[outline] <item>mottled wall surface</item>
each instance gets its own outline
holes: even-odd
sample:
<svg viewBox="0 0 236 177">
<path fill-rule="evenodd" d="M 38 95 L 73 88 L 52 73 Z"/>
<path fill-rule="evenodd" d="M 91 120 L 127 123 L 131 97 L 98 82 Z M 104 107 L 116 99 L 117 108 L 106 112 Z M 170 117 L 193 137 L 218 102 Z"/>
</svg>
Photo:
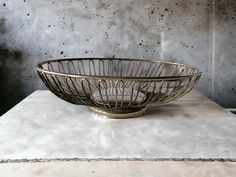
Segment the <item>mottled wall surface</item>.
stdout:
<svg viewBox="0 0 236 177">
<path fill-rule="evenodd" d="M 27 95 L 36 89 L 43 88 L 43 84 L 37 76 L 33 67 L 39 60 L 50 58 L 79 57 L 114 57 L 156 59 L 173 61 L 190 64 L 199 68 L 204 72 L 197 88 L 202 92 L 226 107 L 236 107 L 236 87 L 235 82 L 236 70 L 234 69 L 236 62 L 235 44 L 236 34 L 236 15 L 235 11 L 236 1 L 232 0 L 130 0 L 123 1 L 119 0 L 42 0 L 38 1 L 34 0 L 0 0 L 0 77 L 1 81 L 0 94 L 0 112 L 3 112 Z"/>
<path fill-rule="evenodd" d="M 230 107 L 236 107 L 236 0 L 217 0 L 215 6 L 215 31 L 214 47 L 215 55 L 214 57 L 215 61 L 214 68 L 214 91 L 212 96 L 214 100 L 218 102 L 219 104 L 224 105 Z"/>
</svg>

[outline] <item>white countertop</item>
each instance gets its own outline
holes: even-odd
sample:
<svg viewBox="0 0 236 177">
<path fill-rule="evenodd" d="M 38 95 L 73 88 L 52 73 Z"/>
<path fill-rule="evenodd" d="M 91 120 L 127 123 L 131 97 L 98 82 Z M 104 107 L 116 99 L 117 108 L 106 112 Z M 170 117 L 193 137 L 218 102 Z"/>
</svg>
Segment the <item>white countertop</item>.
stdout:
<svg viewBox="0 0 236 177">
<path fill-rule="evenodd" d="M 50 91 L 44 91 L 40 90 L 35 92 L 21 102 L 0 118 L 0 160 L 13 159 L 47 159 L 64 158 L 99 159 L 153 159 L 197 159 L 201 158 L 206 159 L 216 159 L 218 158 L 236 160 L 236 116 L 232 114 L 197 91 L 193 91 L 184 97 L 174 102 L 159 106 L 155 110 L 151 110 L 147 115 L 139 118 L 120 120 L 108 119 L 96 116 L 89 112 L 86 107 L 82 106 L 73 105 L 62 100 L 53 95 Z"/>
<path fill-rule="evenodd" d="M 33 163 L 6 163 L 0 164 L 0 171 L 2 177 L 236 177 L 236 162 L 210 162 L 188 161 L 77 161 L 54 161 L 52 162 L 47 162 L 41 163 L 37 162 Z"/>
</svg>

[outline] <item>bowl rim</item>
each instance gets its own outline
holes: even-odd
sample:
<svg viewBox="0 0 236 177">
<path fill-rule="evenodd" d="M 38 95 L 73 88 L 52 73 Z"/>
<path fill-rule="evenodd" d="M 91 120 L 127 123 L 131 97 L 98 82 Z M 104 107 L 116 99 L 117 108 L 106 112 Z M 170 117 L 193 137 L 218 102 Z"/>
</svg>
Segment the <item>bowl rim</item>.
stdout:
<svg viewBox="0 0 236 177">
<path fill-rule="evenodd" d="M 85 58 L 80 58 L 76 57 L 78 58 L 68 58 L 54 59 L 50 59 L 39 62 L 37 64 L 35 67 L 36 69 L 36 71 L 45 73 L 53 75 L 68 77 L 78 78 L 91 79 L 100 79 L 123 80 L 161 80 L 166 79 L 164 80 L 180 79 L 184 79 L 189 77 L 200 76 L 201 76 L 202 72 L 197 68 L 191 65 L 178 63 L 170 61 L 154 60 L 146 59 L 142 59 L 122 58 L 95 58 L 91 57 Z M 157 63 L 161 63 L 177 65 L 182 66 L 189 67 L 198 71 L 197 73 L 184 75 L 176 76 L 171 76 L 151 77 L 137 77 L 131 76 L 133 77 L 127 76 L 121 76 L 123 77 L 115 76 L 106 76 L 92 75 L 76 74 L 62 73 L 54 71 L 43 69 L 41 65 L 46 64 L 44 63 L 52 62 L 72 60 L 111 60 L 109 59 L 116 60 L 139 61 Z"/>
</svg>

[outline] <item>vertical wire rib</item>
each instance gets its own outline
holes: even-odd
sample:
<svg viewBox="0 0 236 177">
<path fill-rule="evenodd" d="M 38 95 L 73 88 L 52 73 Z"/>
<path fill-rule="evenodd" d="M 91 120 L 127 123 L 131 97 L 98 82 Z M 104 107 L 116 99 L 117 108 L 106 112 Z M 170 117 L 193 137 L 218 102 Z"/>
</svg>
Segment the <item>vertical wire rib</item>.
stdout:
<svg viewBox="0 0 236 177">
<path fill-rule="evenodd" d="M 131 90 L 130 99 L 130 103 L 129 101 L 128 106 L 131 106 L 133 102 L 132 100 L 133 98 L 134 89 L 135 85 L 135 81 L 132 81 L 130 85 L 131 85 Z"/>
<path fill-rule="evenodd" d="M 164 65 L 165 67 L 165 63 L 161 63 L 160 66 L 160 67 L 157 71 L 159 72 L 158 76 L 156 72 L 155 75 L 155 76 L 160 77 L 164 68 L 165 68 Z M 160 70 L 160 68 L 161 68 L 161 69 Z"/>
<path fill-rule="evenodd" d="M 125 75 L 128 76 L 132 76 L 128 74 L 131 63 L 131 59 L 128 63 L 128 65 Z"/>
<path fill-rule="evenodd" d="M 105 80 L 103 80 L 104 86 L 105 86 L 104 89 L 107 103 L 108 107 L 111 108 L 110 101 L 109 100 L 108 89 L 107 84 Z"/>
<path fill-rule="evenodd" d="M 176 91 L 179 85 L 179 83 L 180 82 L 176 81 L 174 82 L 174 86 L 169 89 L 169 94 L 168 92 L 169 95 L 165 98 L 166 99 L 161 102 L 168 102 L 170 100 L 174 99 L 174 97 L 176 93 Z M 171 89 L 173 90 L 170 90 Z"/>
<path fill-rule="evenodd" d="M 74 92 L 76 91 L 72 90 L 71 84 L 69 82 L 70 79 L 68 78 L 64 79 L 66 80 L 66 84 L 69 89 L 71 94 L 70 94 L 75 101 L 76 99 L 76 103 L 78 104 L 82 104 L 84 102 L 82 100 L 78 98 L 78 97 Z"/>
<path fill-rule="evenodd" d="M 117 76 L 121 77 L 122 75 L 123 64 L 122 60 L 118 60 L 117 63 L 117 71 L 116 76 Z"/>
<path fill-rule="evenodd" d="M 102 84 L 100 83 L 103 83 L 103 80 L 101 79 L 98 80 L 98 85 L 99 95 L 101 99 L 102 102 L 102 106 L 106 109 L 108 109 L 106 102 L 104 100 L 102 90 Z M 107 94 L 107 91 L 106 92 Z M 110 104 L 109 105 L 110 107 Z"/>
<path fill-rule="evenodd" d="M 98 61 L 98 70 L 99 76 L 105 76 L 106 75 L 105 72 L 104 60 L 100 59 Z"/>
<path fill-rule="evenodd" d="M 81 79 L 81 84 L 83 92 L 87 100 L 86 100 L 89 106 L 97 106 L 97 104 L 94 104 L 96 103 L 92 101 L 91 98 L 92 92 L 91 94 L 89 87 L 90 83 L 86 78 L 82 78 L 84 79 Z M 86 88 L 85 83 L 87 83 L 87 87 Z"/>
<path fill-rule="evenodd" d="M 59 72 L 64 73 L 65 73 L 65 71 L 64 67 L 62 63 L 62 61 L 58 61 L 57 65 L 58 63 L 58 68 Z"/>
<path fill-rule="evenodd" d="M 48 79 L 47 81 L 45 74 L 46 76 L 46 74 L 38 71 L 38 73 L 40 77 L 46 86 L 51 90 L 55 89 L 53 88 L 55 87 L 51 86 L 50 82 L 48 82 Z"/>
<path fill-rule="evenodd" d="M 128 76 L 133 77 L 134 75 L 133 74 L 135 66 L 137 62 L 136 61 L 132 63 L 134 64 L 130 65 L 133 66 L 131 68 L 130 75 Z M 131 61 L 130 60 L 130 62 L 131 62 Z"/>
<path fill-rule="evenodd" d="M 167 79 L 166 81 L 165 79 L 166 85 L 164 92 L 162 92 L 162 96 L 159 98 L 158 103 L 161 103 L 168 93 L 169 89 L 169 84 L 170 84 Z"/>
<path fill-rule="evenodd" d="M 49 64 L 47 61 L 48 70 L 55 71 L 53 66 L 50 61 Z"/>
<path fill-rule="evenodd" d="M 118 86 L 117 85 L 119 84 L 119 80 L 116 80 L 115 85 L 115 106 L 117 109 L 118 105 Z"/>
<path fill-rule="evenodd" d="M 192 89 L 194 85 L 196 76 L 192 76 L 191 78 L 190 76 L 190 81 L 187 87 L 187 92 L 184 93 L 186 93 L 192 90 Z"/>
<path fill-rule="evenodd" d="M 150 64 L 149 62 L 149 66 L 145 75 L 143 76 L 146 77 L 147 77 L 149 72 L 151 71 L 151 67 L 155 68 L 153 67 L 154 63 L 151 62 Z"/>
<path fill-rule="evenodd" d="M 78 74 L 86 75 L 86 71 L 85 70 L 83 60 L 78 60 L 78 66 L 80 69 L 79 68 L 80 73 Z"/>
<path fill-rule="evenodd" d="M 158 101 L 158 97 L 160 96 L 162 88 L 165 82 L 165 80 L 163 80 L 160 82 L 159 89 L 155 92 L 156 94 L 151 100 L 152 103 L 157 103 Z"/>
<path fill-rule="evenodd" d="M 140 62 L 139 60 L 138 64 L 139 62 L 138 67 L 136 70 L 136 74 L 135 72 L 134 77 L 137 77 L 138 72 L 142 64 L 141 60 Z"/>
<path fill-rule="evenodd" d="M 61 88 L 60 82 L 56 76 L 54 75 L 51 76 L 53 81 L 57 87 L 64 96 L 64 99 L 70 102 L 70 96 L 66 93 L 62 87 Z"/>
<path fill-rule="evenodd" d="M 67 67 L 70 74 L 76 74 L 76 71 L 74 63 L 71 59 L 70 61 L 67 62 Z"/>
<path fill-rule="evenodd" d="M 153 81 L 154 86 L 153 87 L 151 94 L 146 102 L 147 103 L 149 103 L 153 97 L 154 97 L 157 83 L 156 81 Z"/>
<path fill-rule="evenodd" d="M 120 107 L 119 105 L 120 109 L 123 105 L 124 103 L 124 96 L 125 92 L 124 94 L 125 90 L 125 86 L 124 81 L 120 80 L 119 81 L 120 84 L 119 85 L 120 92 L 121 92 L 119 96 L 121 95 Z M 121 83 L 121 87 L 120 85 Z"/>
<path fill-rule="evenodd" d="M 157 68 L 155 67 L 153 67 L 153 69 L 149 76 L 150 77 L 156 77 L 158 72 L 159 72 L 160 68 L 162 64 L 163 63 L 159 63 L 158 61 L 158 65 L 159 64 Z"/>
<path fill-rule="evenodd" d="M 141 92 L 141 83 L 142 82 L 138 81 L 138 85 L 136 95 L 134 101 L 134 105 L 136 102 L 138 97 L 140 92 Z"/>
<path fill-rule="evenodd" d="M 75 84 L 72 79 L 71 77 L 70 77 L 66 79 L 66 83 L 67 83 L 69 88 L 70 88 L 72 95 L 77 99 L 79 103 L 87 105 L 86 100 L 85 99 L 81 97 L 81 95 L 78 90 L 78 89 L 75 85 Z M 69 84 L 69 79 L 70 81 L 71 84 Z"/>
<path fill-rule="evenodd" d="M 188 82 L 185 86 L 180 95 L 174 99 L 177 99 L 181 97 L 187 93 L 193 88 L 192 83 L 193 82 L 196 80 L 192 78 L 187 78 Z"/>
<path fill-rule="evenodd" d="M 144 83 L 142 82 L 140 89 L 140 93 L 143 93 L 145 95 L 143 96 L 142 96 L 140 101 L 138 102 L 142 103 L 147 97 L 148 96 L 149 82 L 146 83 L 145 81 Z"/>
<path fill-rule="evenodd" d="M 143 67 L 142 65 L 141 70 L 138 76 L 141 77 L 142 77 L 142 75 L 146 68 L 146 62 L 142 62 Z"/>
<path fill-rule="evenodd" d="M 58 88 L 57 87 L 53 82 L 54 81 L 51 81 L 48 77 L 46 73 L 44 75 L 46 83 L 49 85 L 49 90 L 51 88 L 52 91 L 57 93 L 58 95 L 62 95 L 62 93 L 60 92 L 58 92 Z M 50 78 L 52 78 L 52 75 L 49 75 Z"/>
</svg>

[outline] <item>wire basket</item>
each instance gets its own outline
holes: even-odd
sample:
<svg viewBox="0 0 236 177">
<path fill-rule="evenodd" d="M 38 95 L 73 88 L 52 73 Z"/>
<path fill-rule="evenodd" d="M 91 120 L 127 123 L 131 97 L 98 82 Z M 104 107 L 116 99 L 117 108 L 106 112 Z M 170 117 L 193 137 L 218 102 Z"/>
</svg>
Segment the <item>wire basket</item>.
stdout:
<svg viewBox="0 0 236 177">
<path fill-rule="evenodd" d="M 74 58 L 72 59 L 62 59 L 50 60 L 39 63 L 36 68 L 39 75 L 44 83 L 54 94 L 62 99 L 74 104 L 85 105 L 95 112 L 112 118 L 126 118 L 139 116 L 145 113 L 149 107 L 175 100 L 181 97 L 191 90 L 196 85 L 202 73 L 197 69 L 189 65 L 160 61 L 155 61 L 136 59 L 92 58 Z"/>
</svg>

